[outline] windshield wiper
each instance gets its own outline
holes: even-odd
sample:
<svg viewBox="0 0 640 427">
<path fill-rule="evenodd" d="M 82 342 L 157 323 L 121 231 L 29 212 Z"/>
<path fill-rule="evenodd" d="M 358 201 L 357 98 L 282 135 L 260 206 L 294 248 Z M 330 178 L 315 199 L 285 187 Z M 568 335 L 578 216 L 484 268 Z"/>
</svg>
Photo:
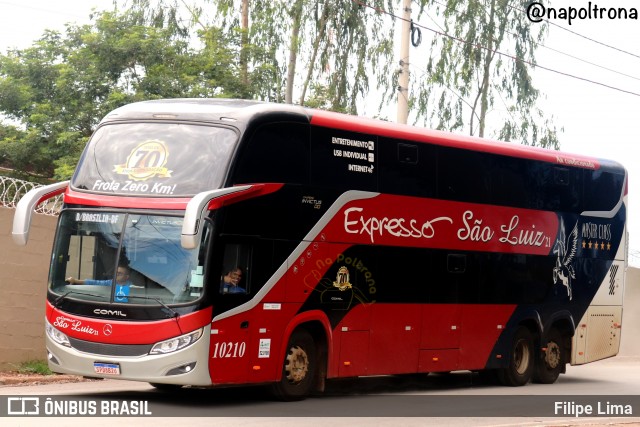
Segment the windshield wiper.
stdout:
<svg viewBox="0 0 640 427">
<path fill-rule="evenodd" d="M 141 296 L 133 296 L 129 295 L 128 298 L 133 298 L 149 300 L 153 300 L 156 302 L 169 312 L 168 315 L 169 318 L 177 318 L 181 315 L 164 303 L 159 299 L 155 297 Z M 59 296 L 53 301 L 53 305 L 55 308 L 59 308 L 59 304 L 70 294 L 76 294 L 98 298 L 104 298 L 104 295 L 98 295 L 87 293 L 75 291 L 71 290 Z"/>
<path fill-rule="evenodd" d="M 174 310 L 164 303 L 159 299 L 155 297 L 145 296 L 134 296 L 128 295 L 127 298 L 138 299 L 153 300 L 155 301 L 169 312 L 170 312 L 170 314 L 169 318 L 177 318 L 179 317 L 179 313 L 178 313 Z"/>
<path fill-rule="evenodd" d="M 64 300 L 69 294 L 76 294 L 98 298 L 103 298 L 106 296 L 102 295 L 98 295 L 81 292 L 75 291 L 71 290 L 73 291 L 68 291 L 65 293 L 59 296 L 53 301 L 53 305 L 55 308 L 59 308 L 58 304 Z"/>
</svg>

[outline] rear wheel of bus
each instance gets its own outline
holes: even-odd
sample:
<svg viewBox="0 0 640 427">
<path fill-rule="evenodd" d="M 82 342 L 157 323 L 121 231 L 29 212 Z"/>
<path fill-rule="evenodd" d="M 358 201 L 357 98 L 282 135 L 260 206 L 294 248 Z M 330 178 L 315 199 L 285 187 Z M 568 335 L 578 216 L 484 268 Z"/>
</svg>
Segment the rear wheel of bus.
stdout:
<svg viewBox="0 0 640 427">
<path fill-rule="evenodd" d="M 313 337 L 306 330 L 298 329 L 292 334 L 289 340 L 286 353 L 283 362 L 281 380 L 272 386 L 272 392 L 278 399 L 288 401 L 304 399 L 312 390 L 317 369 L 317 361 L 316 346 Z"/>
<path fill-rule="evenodd" d="M 555 382 L 564 368 L 565 358 L 565 350 L 561 333 L 557 328 L 551 328 L 545 342 L 542 347 L 542 352 L 540 356 L 536 361 L 536 366 L 533 381 L 539 383 L 546 384 L 550 384 Z"/>
<path fill-rule="evenodd" d="M 507 386 L 520 386 L 524 385 L 530 381 L 532 377 L 534 369 L 534 361 L 533 340 L 531 332 L 525 327 L 519 327 L 514 336 L 510 349 L 508 366 L 498 371 L 498 376 L 501 383 Z"/>
</svg>

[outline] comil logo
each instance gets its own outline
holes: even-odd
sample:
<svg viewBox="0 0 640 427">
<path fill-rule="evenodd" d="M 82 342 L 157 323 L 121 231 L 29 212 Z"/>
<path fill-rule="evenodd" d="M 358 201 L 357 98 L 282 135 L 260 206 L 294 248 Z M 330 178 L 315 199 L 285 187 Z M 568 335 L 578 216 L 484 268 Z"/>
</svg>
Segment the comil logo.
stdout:
<svg viewBox="0 0 640 427">
<path fill-rule="evenodd" d="M 127 314 L 120 310 L 97 309 L 94 309 L 93 313 L 100 315 L 116 316 L 127 317 Z"/>
<path fill-rule="evenodd" d="M 168 149 L 162 141 L 156 140 L 150 140 L 140 144 L 132 150 L 125 164 L 115 165 L 114 172 L 123 175 L 127 175 L 129 179 L 137 181 L 143 181 L 155 177 L 166 178 L 171 177 L 172 172 L 166 168 L 169 155 Z"/>
</svg>

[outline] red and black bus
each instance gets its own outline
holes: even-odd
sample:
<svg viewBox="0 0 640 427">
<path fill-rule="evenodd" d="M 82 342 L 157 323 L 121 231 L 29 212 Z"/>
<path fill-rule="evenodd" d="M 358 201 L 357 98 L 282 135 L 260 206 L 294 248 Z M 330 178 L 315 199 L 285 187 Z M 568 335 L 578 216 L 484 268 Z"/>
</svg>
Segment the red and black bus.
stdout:
<svg viewBox="0 0 640 427">
<path fill-rule="evenodd" d="M 50 367 L 54 372 L 151 382 L 158 387 L 272 383 L 275 393 L 286 399 L 300 398 L 332 378 L 461 370 L 488 371 L 506 385 L 519 386 L 531 381 L 553 383 L 568 363 L 581 364 L 617 355 L 619 349 L 627 246 L 627 172 L 615 162 L 293 106 L 235 100 L 176 99 L 142 102 L 124 106 L 105 116 L 90 139 L 71 181 L 36 189 L 23 198 L 16 211 L 13 235 L 17 243 L 26 244 L 32 207 L 53 195 L 64 193 L 51 261 L 46 307 L 46 342 Z"/>
</svg>

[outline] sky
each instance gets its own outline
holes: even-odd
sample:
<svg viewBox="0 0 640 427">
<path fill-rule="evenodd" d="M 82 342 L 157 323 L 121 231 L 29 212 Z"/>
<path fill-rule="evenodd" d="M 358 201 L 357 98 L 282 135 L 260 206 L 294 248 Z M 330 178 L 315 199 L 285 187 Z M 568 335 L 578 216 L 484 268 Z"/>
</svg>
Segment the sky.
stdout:
<svg viewBox="0 0 640 427">
<path fill-rule="evenodd" d="M 535 70 L 533 84 L 545 95 L 539 105 L 548 115 L 552 115 L 557 126 L 565 129 L 559 135 L 562 151 L 617 161 L 625 166 L 630 174 L 628 225 L 630 236 L 630 264 L 640 267 L 640 217 L 636 211 L 640 203 L 640 145 L 637 140 L 640 133 L 640 50 L 636 42 L 640 39 L 640 19 L 612 19 L 607 15 L 595 17 L 592 11 L 590 19 L 577 17 L 570 22 L 559 17 L 552 19 L 547 37 L 536 53 L 536 59 L 540 67 Z M 88 23 L 91 9 L 112 9 L 112 0 L 68 0 L 53 2 L 49 0 L 0 0 L 0 51 L 4 53 L 7 48 L 27 48 L 47 29 L 64 30 L 65 22 Z M 638 0 L 545 0 L 545 4 L 560 15 L 570 7 L 576 10 L 598 6 L 625 10 L 631 12 L 633 7 L 640 9 Z M 421 55 L 420 49 L 428 47 L 428 35 L 423 33 L 423 47 L 411 48 L 410 55 Z M 618 88 L 633 93 L 627 93 L 597 84 L 593 82 Z M 419 21 L 429 27 L 429 20 Z M 554 73 L 541 67 L 559 71 Z"/>
<path fill-rule="evenodd" d="M 640 205 L 640 146 L 638 138 L 640 134 L 640 48 L 637 43 L 640 38 L 640 20 L 600 19 L 572 20 L 571 26 L 566 20 L 556 19 L 550 29 L 544 44 L 546 48 L 539 48 L 535 59 L 540 66 L 628 91 L 634 94 L 624 92 L 538 68 L 534 75 L 534 82 L 547 97 L 541 105 L 544 111 L 554 114 L 555 123 L 565 128 L 560 137 L 562 151 L 618 161 L 629 171 L 629 196 L 628 227 L 630 235 L 630 264 L 640 267 L 640 217 L 637 210 Z M 578 8 L 596 4 L 609 7 L 623 8 L 629 11 L 636 6 L 640 14 L 640 3 L 636 0 L 603 0 L 599 1 L 573 0 L 568 1 L 553 0 L 544 2 L 556 8 L 569 7 Z M 607 47 L 581 36 L 612 46 Z M 581 35 L 572 34 L 563 27 Z M 611 48 L 623 49 L 626 53 Z M 549 47 L 562 53 L 553 52 Z"/>
</svg>

